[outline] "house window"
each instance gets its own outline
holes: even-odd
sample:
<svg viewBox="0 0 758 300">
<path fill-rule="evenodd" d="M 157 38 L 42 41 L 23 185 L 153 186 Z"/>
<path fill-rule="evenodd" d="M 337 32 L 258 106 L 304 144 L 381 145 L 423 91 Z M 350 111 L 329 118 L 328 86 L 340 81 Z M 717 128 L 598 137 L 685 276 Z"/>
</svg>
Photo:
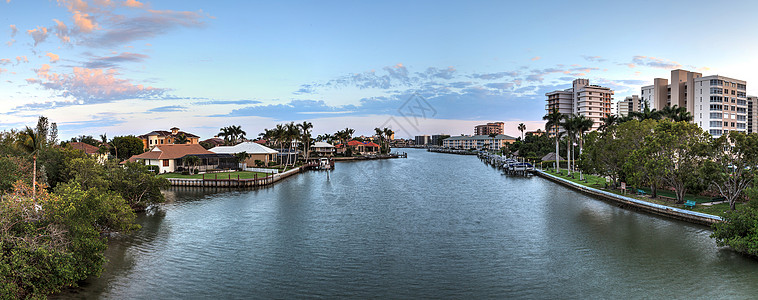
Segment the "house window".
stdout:
<svg viewBox="0 0 758 300">
<path fill-rule="evenodd" d="M 163 144 L 164 140 L 160 140 L 160 144 Z"/>
<path fill-rule="evenodd" d="M 167 159 L 165 160 L 163 160 L 163 167 L 169 167 L 169 160 Z"/>
</svg>

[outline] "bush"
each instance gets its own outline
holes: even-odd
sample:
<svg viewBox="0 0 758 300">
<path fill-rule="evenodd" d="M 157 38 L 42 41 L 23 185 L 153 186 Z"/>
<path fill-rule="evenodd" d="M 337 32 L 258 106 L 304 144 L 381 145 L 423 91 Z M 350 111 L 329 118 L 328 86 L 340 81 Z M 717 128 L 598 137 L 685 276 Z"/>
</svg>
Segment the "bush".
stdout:
<svg viewBox="0 0 758 300">
<path fill-rule="evenodd" d="M 180 173 L 183 175 L 190 175 L 190 171 L 188 170 L 184 170 Z"/>
<path fill-rule="evenodd" d="M 265 165 L 263 161 L 261 160 L 255 160 L 255 165 L 258 167 L 263 167 Z"/>
<path fill-rule="evenodd" d="M 269 162 L 268 164 L 271 168 L 271 166 L 275 166 L 278 164 L 275 162 Z"/>
<path fill-rule="evenodd" d="M 737 210 L 728 212 L 724 217 L 724 222 L 718 222 L 712 225 L 714 231 L 711 237 L 716 239 L 717 246 L 728 246 L 739 252 L 754 256 L 758 256 L 758 211 L 746 205 Z"/>
<path fill-rule="evenodd" d="M 195 174 L 198 174 L 199 173 L 199 169 L 193 169 L 193 171 L 191 171 Z"/>
</svg>

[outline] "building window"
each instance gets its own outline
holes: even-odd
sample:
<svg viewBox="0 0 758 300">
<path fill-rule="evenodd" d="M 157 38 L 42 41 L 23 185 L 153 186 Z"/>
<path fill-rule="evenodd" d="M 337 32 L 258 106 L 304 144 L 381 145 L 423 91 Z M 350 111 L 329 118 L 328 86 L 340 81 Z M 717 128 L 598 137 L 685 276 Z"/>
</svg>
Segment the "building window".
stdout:
<svg viewBox="0 0 758 300">
<path fill-rule="evenodd" d="M 721 127 L 721 121 L 711 121 L 710 123 L 710 127 Z"/>
<path fill-rule="evenodd" d="M 165 160 L 163 160 L 163 167 L 169 167 L 169 160 L 167 159 Z"/>
</svg>

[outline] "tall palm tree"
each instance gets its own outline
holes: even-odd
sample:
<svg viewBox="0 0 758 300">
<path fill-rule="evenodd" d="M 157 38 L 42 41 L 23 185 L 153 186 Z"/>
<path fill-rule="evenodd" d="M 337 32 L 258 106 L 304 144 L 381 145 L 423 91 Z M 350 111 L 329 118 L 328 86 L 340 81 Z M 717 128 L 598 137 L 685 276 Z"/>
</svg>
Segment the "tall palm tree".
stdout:
<svg viewBox="0 0 758 300">
<path fill-rule="evenodd" d="M 385 140 L 384 133 L 383 129 L 376 127 L 375 130 L 375 135 L 379 140 L 380 147 L 383 149 L 384 148 Z M 383 150 L 379 152 L 383 152 Z"/>
<path fill-rule="evenodd" d="M 575 115 L 571 114 L 572 115 L 563 115 L 561 122 L 561 126 L 564 130 L 566 135 L 567 147 L 566 151 L 567 155 L 566 160 L 567 158 L 567 165 L 568 175 L 570 175 L 572 170 L 571 165 L 572 158 L 571 154 L 573 146 L 573 142 L 574 136 L 576 132 L 576 126 Z"/>
<path fill-rule="evenodd" d="M 621 119 L 618 116 L 614 115 L 605 115 L 607 116 L 601 118 L 601 122 L 602 122 L 598 129 L 598 131 L 604 131 L 614 125 L 619 124 Z"/>
<path fill-rule="evenodd" d="M 221 128 L 219 133 L 217 134 L 219 137 L 223 137 L 224 141 L 224 144 L 227 145 L 229 144 L 231 139 L 233 135 L 232 131 L 230 127 L 225 127 Z"/>
<path fill-rule="evenodd" d="M 231 125 L 230 127 L 229 125 L 229 130 L 232 136 L 233 143 L 236 144 L 242 141 L 244 141 L 246 133 L 245 131 L 241 129 L 241 126 L 235 125 Z"/>
<path fill-rule="evenodd" d="M 288 145 L 288 149 L 287 162 L 285 165 L 289 164 L 292 150 L 292 145 L 300 136 L 300 131 L 297 125 L 293 122 L 285 125 L 285 128 L 283 136 Z M 293 167 L 298 157 L 295 155 L 295 161 L 292 162 Z"/>
<path fill-rule="evenodd" d="M 583 140 L 585 132 L 590 131 L 594 125 L 594 121 L 591 119 L 583 115 L 576 116 L 575 124 L 575 128 L 578 134 L 579 144 L 579 156 L 581 156 L 583 149 Z M 580 171 L 580 180 L 583 180 L 583 175 Z"/>
<path fill-rule="evenodd" d="M 313 124 L 311 122 L 303 121 L 302 123 L 298 124 L 297 125 L 301 132 L 301 137 L 300 139 L 303 144 L 303 148 L 305 153 L 305 161 L 307 162 L 309 158 L 309 154 L 311 141 L 311 129 L 313 128 Z"/>
<path fill-rule="evenodd" d="M 17 143 L 18 147 L 22 150 L 32 155 L 33 159 L 33 175 L 32 179 L 33 183 L 33 200 L 36 200 L 36 172 L 37 156 L 40 151 L 43 147 L 46 142 L 46 137 L 42 136 L 41 132 L 37 131 L 27 126 L 26 128 L 19 133 Z"/>
<path fill-rule="evenodd" d="M 555 138 L 555 156 L 554 167 L 557 172 L 559 169 L 558 159 L 559 147 L 559 140 L 560 136 L 559 132 L 559 128 L 563 115 L 559 113 L 557 109 L 550 113 L 544 116 L 543 115 L 543 120 L 546 120 L 545 128 L 548 133 L 551 129 L 554 130 Z"/>
<path fill-rule="evenodd" d="M 390 147 L 394 133 L 394 131 L 389 128 L 385 128 L 387 127 L 383 128 L 384 135 L 387 140 L 386 154 L 390 152 Z"/>
<path fill-rule="evenodd" d="M 645 101 L 643 110 L 639 112 L 631 112 L 630 111 L 629 116 L 636 119 L 640 121 L 643 121 L 648 119 L 652 119 L 657 120 L 661 119 L 661 112 L 654 109 L 651 110 L 647 102 L 646 103 Z"/>
<path fill-rule="evenodd" d="M 520 123 L 518 126 L 518 130 L 521 131 L 522 135 L 522 142 L 524 139 L 524 132 L 526 129 L 526 125 L 524 123 Z"/>
</svg>

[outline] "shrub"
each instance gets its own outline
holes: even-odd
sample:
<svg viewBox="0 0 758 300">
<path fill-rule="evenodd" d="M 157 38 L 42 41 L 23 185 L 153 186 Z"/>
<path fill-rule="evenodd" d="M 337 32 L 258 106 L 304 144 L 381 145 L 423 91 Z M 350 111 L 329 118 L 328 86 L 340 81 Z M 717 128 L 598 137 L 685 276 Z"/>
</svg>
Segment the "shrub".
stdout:
<svg viewBox="0 0 758 300">
<path fill-rule="evenodd" d="M 159 166 L 155 165 L 147 165 L 147 170 L 148 170 L 156 174 L 160 173 L 159 172 Z"/>
</svg>

